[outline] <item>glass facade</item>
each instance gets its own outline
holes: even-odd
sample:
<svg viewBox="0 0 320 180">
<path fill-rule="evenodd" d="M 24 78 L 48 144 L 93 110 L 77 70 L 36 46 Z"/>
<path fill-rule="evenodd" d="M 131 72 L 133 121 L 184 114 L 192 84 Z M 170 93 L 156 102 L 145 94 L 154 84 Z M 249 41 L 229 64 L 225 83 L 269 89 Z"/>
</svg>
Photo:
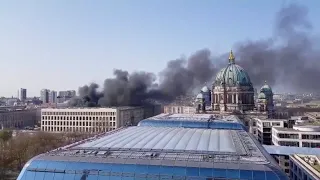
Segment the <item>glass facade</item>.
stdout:
<svg viewBox="0 0 320 180">
<path fill-rule="evenodd" d="M 138 179 L 142 180 L 157 179 L 183 179 L 206 180 L 211 180 L 215 179 L 224 180 L 276 180 L 288 179 L 279 169 L 266 165 L 266 169 L 270 171 L 243 170 L 239 169 L 227 169 L 211 168 L 189 167 L 170 166 L 150 165 L 126 164 L 117 164 L 82 162 L 69 162 L 41 160 L 31 160 L 28 165 L 25 166 L 18 178 L 18 180 L 105 180 L 131 180 Z"/>
<path fill-rule="evenodd" d="M 239 130 L 247 130 L 247 128 L 243 125 L 239 123 L 215 121 L 205 122 L 207 121 L 193 121 L 185 120 L 187 121 L 179 120 L 143 120 L 137 125 L 140 126 L 144 126 L 163 127 L 174 127 L 193 128 L 199 128 L 204 129 L 202 128 L 211 129 L 220 129 Z"/>
</svg>

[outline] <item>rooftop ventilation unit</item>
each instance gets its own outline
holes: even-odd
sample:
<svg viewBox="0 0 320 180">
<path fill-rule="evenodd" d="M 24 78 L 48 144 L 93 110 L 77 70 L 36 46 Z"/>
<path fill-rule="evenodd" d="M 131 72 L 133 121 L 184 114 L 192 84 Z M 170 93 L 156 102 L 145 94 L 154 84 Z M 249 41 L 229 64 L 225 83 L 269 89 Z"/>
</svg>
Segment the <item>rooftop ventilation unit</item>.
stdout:
<svg viewBox="0 0 320 180">
<path fill-rule="evenodd" d="M 151 158 L 159 156 L 159 153 L 156 153 L 148 152 L 144 155 L 147 157 L 151 157 Z"/>
</svg>

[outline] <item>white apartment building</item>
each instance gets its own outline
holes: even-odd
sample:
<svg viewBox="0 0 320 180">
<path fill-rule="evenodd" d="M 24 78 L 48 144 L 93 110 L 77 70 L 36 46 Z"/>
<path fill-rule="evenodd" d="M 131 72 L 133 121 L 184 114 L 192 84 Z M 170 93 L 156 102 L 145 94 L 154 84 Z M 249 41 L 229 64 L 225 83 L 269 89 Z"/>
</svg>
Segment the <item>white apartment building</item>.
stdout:
<svg viewBox="0 0 320 180">
<path fill-rule="evenodd" d="M 313 156 L 307 155 L 309 156 L 303 155 L 291 155 L 290 158 L 290 179 L 295 180 L 319 180 L 320 178 L 320 160 L 319 156 Z"/>
<path fill-rule="evenodd" d="M 272 129 L 272 141 L 274 145 L 283 146 L 289 146 L 304 147 L 319 148 L 320 146 L 320 126 L 312 125 L 294 125 L 293 128 L 290 128 L 276 127 Z"/>
<path fill-rule="evenodd" d="M 287 122 L 287 120 L 283 119 L 271 119 L 253 118 L 255 122 L 256 128 L 255 127 L 256 131 L 254 134 L 258 134 L 256 136 L 258 140 L 261 144 L 270 145 L 272 145 L 272 128 L 275 127 L 285 127 Z"/>
<path fill-rule="evenodd" d="M 147 112 L 152 110 L 143 107 L 117 107 L 113 108 L 65 108 L 59 109 L 49 108 L 41 110 L 41 130 L 49 132 L 73 132 L 92 133 L 96 133 L 109 131 L 123 126 L 132 125 L 136 125 L 141 120 L 149 117 L 154 115 L 154 111 L 150 112 Z"/>
<path fill-rule="evenodd" d="M 188 106 L 172 105 L 168 105 L 164 106 L 164 113 L 169 114 L 195 114 L 196 112 L 196 108 L 193 106 Z"/>
</svg>

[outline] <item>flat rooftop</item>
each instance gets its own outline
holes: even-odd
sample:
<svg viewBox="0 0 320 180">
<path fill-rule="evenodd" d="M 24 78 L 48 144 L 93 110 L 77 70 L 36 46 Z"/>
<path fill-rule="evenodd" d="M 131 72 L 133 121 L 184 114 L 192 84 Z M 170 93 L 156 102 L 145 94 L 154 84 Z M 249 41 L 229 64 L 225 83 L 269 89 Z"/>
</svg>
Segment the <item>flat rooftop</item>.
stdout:
<svg viewBox="0 0 320 180">
<path fill-rule="evenodd" d="M 78 161 L 91 161 L 121 163 L 137 163 L 144 159 L 146 163 L 160 163 L 169 162 L 172 166 L 177 159 L 181 163 L 186 163 L 190 161 L 196 161 L 197 167 L 199 162 L 206 166 L 213 166 L 209 162 L 231 163 L 244 164 L 244 168 L 249 164 L 257 164 L 256 168 L 262 168 L 260 165 L 271 163 L 266 159 L 265 155 L 250 135 L 246 132 L 242 130 L 229 130 L 207 129 L 181 128 L 159 127 L 139 127 L 135 126 L 109 132 L 99 137 L 89 139 L 75 145 L 49 152 L 38 157 L 40 159 L 44 159 L 68 161 L 73 161 L 76 157 Z"/>
<path fill-rule="evenodd" d="M 118 107 L 66 107 L 50 108 L 44 108 L 40 110 L 45 111 L 49 111 L 66 110 L 112 110 L 110 109 L 115 110 L 124 110 L 133 109 L 142 108 L 142 106 L 120 106 Z"/>
<path fill-rule="evenodd" d="M 217 130 L 182 128 L 154 127 L 131 127 L 120 132 L 99 139 L 95 141 L 82 144 L 76 147 L 82 148 L 105 149 L 111 149 L 150 150 L 148 149 L 168 152 L 183 151 L 191 151 L 200 152 L 205 151 L 214 153 L 239 154 L 244 154 L 245 152 L 243 148 L 241 148 L 240 140 L 235 131 L 221 130 Z"/>
<path fill-rule="evenodd" d="M 198 179 L 211 179 L 215 178 L 219 179 L 258 179 L 265 180 L 287 179 L 280 169 L 277 165 L 262 147 L 250 134 L 243 130 L 196 129 L 192 128 L 150 127 L 138 127 L 136 126 L 117 129 L 83 141 L 59 148 L 53 151 L 37 156 L 29 161 L 21 172 L 18 179 L 26 179 L 31 176 L 35 177 L 35 173 L 41 175 L 42 172 L 51 177 L 64 177 L 64 179 L 81 179 L 87 177 L 97 179 L 101 176 L 101 179 L 129 179 L 136 179 L 140 177 L 144 179 L 186 179 L 186 177 L 190 177 Z"/>
<path fill-rule="evenodd" d="M 156 116 L 145 119 L 139 122 L 138 126 L 162 127 L 179 127 L 188 128 L 209 129 L 218 129 L 241 130 L 247 130 L 247 129 L 238 117 L 234 115 L 212 114 L 161 114 Z"/>
<path fill-rule="evenodd" d="M 298 154 L 293 156 L 293 158 L 297 158 L 295 159 L 301 162 L 300 163 L 304 166 L 310 171 L 312 172 L 312 174 L 319 178 L 320 176 L 320 167 L 319 162 L 320 164 L 320 158 L 319 156 L 311 155 L 306 155 Z M 312 162 L 314 163 L 311 163 Z"/>
<path fill-rule="evenodd" d="M 233 115 L 229 115 L 213 114 L 175 114 L 163 113 L 156 116 L 151 117 L 145 120 L 159 120 L 174 121 L 194 121 L 194 122 L 198 121 L 205 122 L 203 121 L 208 121 L 208 119 L 213 118 L 215 122 L 216 121 L 227 122 L 241 123 L 241 122 L 237 116 Z"/>
<path fill-rule="evenodd" d="M 309 133 L 307 132 L 312 133 L 319 132 L 320 126 L 310 125 L 304 124 L 306 125 L 294 125 L 293 128 L 289 128 L 277 127 L 273 127 L 274 129 L 278 131 L 293 132 L 300 132 Z"/>
<path fill-rule="evenodd" d="M 263 145 L 263 146 L 268 153 L 272 155 L 291 155 L 298 154 L 309 155 L 320 154 L 320 149 L 318 148 L 301 147 L 285 146 L 266 145 L 265 145 Z"/>
<path fill-rule="evenodd" d="M 289 121 L 286 119 L 271 119 L 267 117 L 253 117 L 257 120 L 259 120 L 263 122 L 276 122 L 281 121 L 279 122 Z"/>
</svg>

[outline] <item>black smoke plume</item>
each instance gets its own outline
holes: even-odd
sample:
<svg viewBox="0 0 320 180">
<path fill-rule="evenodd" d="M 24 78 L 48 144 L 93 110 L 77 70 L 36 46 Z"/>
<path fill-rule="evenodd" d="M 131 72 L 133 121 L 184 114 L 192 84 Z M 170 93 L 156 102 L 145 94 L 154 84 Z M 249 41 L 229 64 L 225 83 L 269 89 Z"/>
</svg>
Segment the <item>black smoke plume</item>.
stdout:
<svg viewBox="0 0 320 180">
<path fill-rule="evenodd" d="M 105 80 L 102 92 L 98 91 L 98 85 L 94 83 L 88 86 L 86 85 L 79 88 L 79 97 L 75 98 L 70 101 L 70 105 L 75 106 L 129 106 L 135 106 L 144 104 L 148 104 L 150 99 L 166 101 L 172 101 L 178 96 L 185 95 L 198 85 L 202 85 L 209 79 L 211 79 L 216 71 L 210 58 L 210 50 L 202 50 L 197 52 L 189 58 L 187 60 L 182 58 L 180 59 L 169 61 L 166 68 L 159 74 L 160 78 L 160 84 L 156 84 L 156 74 L 145 72 L 135 72 L 130 74 L 126 71 L 115 69 L 114 74 L 115 78 L 110 78 Z"/>
<path fill-rule="evenodd" d="M 299 92 L 317 92 L 320 88 L 320 84 L 316 81 L 320 75 L 320 54 L 317 48 L 317 43 L 316 38 L 311 35 L 312 25 L 307 19 L 308 10 L 304 7 L 294 4 L 290 4 L 279 11 L 276 15 L 274 29 L 274 35 L 268 39 L 256 41 L 249 41 L 235 44 L 236 63 L 243 67 L 248 73 L 254 86 L 259 87 L 266 81 L 272 86 L 278 85 L 285 86 L 287 90 Z M 178 96 L 185 95 L 190 92 L 195 88 L 199 88 L 206 83 L 210 86 L 218 69 L 222 68 L 221 64 L 226 67 L 228 52 L 212 57 L 210 50 L 204 49 L 197 52 L 186 59 L 182 58 L 175 60 L 169 61 L 166 68 L 158 74 L 160 79 L 159 84 L 155 84 L 156 75 L 152 73 L 142 72 L 135 72 L 130 75 L 127 71 L 119 70 L 114 71 L 115 78 L 105 80 L 103 89 L 101 92 L 97 90 L 98 84 L 93 84 L 79 88 L 80 97 L 72 100 L 70 105 L 77 106 L 109 106 L 140 105 L 144 103 L 149 99 L 158 99 L 171 101 Z"/>
<path fill-rule="evenodd" d="M 307 18 L 308 10 L 304 7 L 294 4 L 290 4 L 278 12 L 275 21 L 274 36 L 268 39 L 259 41 L 251 41 L 240 44 L 237 45 L 237 54 L 240 60 L 239 64 L 247 70 L 253 83 L 258 86 L 262 85 L 265 80 L 271 85 L 285 86 L 288 91 L 303 92 L 319 92 L 320 84 L 315 83 L 320 74 L 320 68 L 319 63 L 320 55 L 317 42 L 312 34 L 312 26 Z"/>
</svg>

